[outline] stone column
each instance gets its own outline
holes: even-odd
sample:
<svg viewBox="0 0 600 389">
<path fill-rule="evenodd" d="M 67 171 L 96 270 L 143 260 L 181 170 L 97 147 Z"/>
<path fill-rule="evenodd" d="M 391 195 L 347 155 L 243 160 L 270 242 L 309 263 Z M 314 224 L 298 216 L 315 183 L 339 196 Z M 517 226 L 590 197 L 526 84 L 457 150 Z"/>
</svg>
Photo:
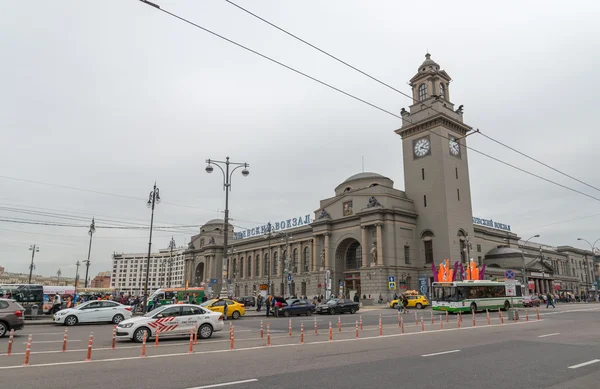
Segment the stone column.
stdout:
<svg viewBox="0 0 600 389">
<path fill-rule="evenodd" d="M 330 244 L 330 233 L 325 233 L 324 245 L 325 253 L 325 268 L 328 269 L 330 268 L 330 253 L 331 249 Z"/>
<path fill-rule="evenodd" d="M 368 253 L 368 243 L 367 226 L 361 226 L 361 242 L 362 258 L 362 262 L 361 267 L 365 267 L 368 266 L 369 262 Z"/>
<path fill-rule="evenodd" d="M 253 250 L 251 253 L 251 261 L 249 256 L 249 260 L 250 272 L 249 277 L 250 279 L 254 279 L 256 276 L 255 271 L 255 267 L 254 265 L 256 260 L 255 253 Z"/>
<path fill-rule="evenodd" d="M 378 265 L 383 265 L 383 252 L 382 231 L 382 224 L 377 224 L 376 228 L 377 228 L 376 232 L 377 236 L 377 259 Z"/>
<path fill-rule="evenodd" d="M 316 263 L 318 260 L 318 255 L 316 255 L 317 247 L 317 237 L 313 235 L 312 243 L 311 254 L 310 258 L 311 262 L 311 271 L 313 272 L 317 271 L 317 270 L 320 265 Z"/>
<path fill-rule="evenodd" d="M 265 258 L 265 254 L 264 250 L 259 250 L 260 259 L 259 268 L 259 273 L 257 276 L 258 278 L 262 278 L 264 274 Z"/>
<path fill-rule="evenodd" d="M 213 273 L 213 262 L 211 256 L 206 256 L 207 272 L 205 277 L 208 279 L 212 279 Z M 207 280 L 205 279 L 202 281 L 204 282 Z"/>
</svg>

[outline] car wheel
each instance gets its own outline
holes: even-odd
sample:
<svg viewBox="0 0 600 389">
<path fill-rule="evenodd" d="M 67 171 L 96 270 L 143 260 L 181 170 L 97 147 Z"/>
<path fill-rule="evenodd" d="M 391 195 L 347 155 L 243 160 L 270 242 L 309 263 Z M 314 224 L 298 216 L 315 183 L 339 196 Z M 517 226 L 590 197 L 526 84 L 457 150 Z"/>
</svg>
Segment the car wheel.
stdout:
<svg viewBox="0 0 600 389">
<path fill-rule="evenodd" d="M 0 321 L 0 338 L 4 337 L 8 331 L 8 326 L 4 322 Z"/>
<path fill-rule="evenodd" d="M 150 331 L 145 327 L 140 327 L 134 332 L 133 339 L 134 341 L 139 343 L 143 342 L 145 336 L 147 341 L 148 340 L 150 336 Z"/>
<path fill-rule="evenodd" d="M 236 320 L 240 318 L 240 312 L 238 311 L 234 311 L 232 314 L 232 319 Z"/>
<path fill-rule="evenodd" d="M 204 324 L 202 325 L 201 325 L 198 331 L 198 336 L 202 339 L 206 339 L 211 337 L 213 332 L 213 329 L 211 325 L 209 324 Z"/>
<path fill-rule="evenodd" d="M 504 310 L 507 311 L 510 309 L 510 303 L 507 301 L 505 301 L 504 306 Z"/>
<path fill-rule="evenodd" d="M 421 303 L 417 303 L 416 306 L 417 309 L 422 309 L 423 307 Z"/>
<path fill-rule="evenodd" d="M 77 324 L 78 322 L 78 320 L 76 316 L 71 315 L 66 318 L 65 319 L 64 324 L 68 326 L 73 326 Z"/>
<path fill-rule="evenodd" d="M 538 308 L 540 305 L 539 301 L 536 305 Z"/>
<path fill-rule="evenodd" d="M 395 302 L 392 306 L 393 309 L 397 309 L 398 308 L 398 304 L 396 303 Z"/>
<path fill-rule="evenodd" d="M 333 308 L 332 308 L 329 310 L 329 314 L 332 315 L 336 314 L 335 313 L 335 309 Z"/>
<path fill-rule="evenodd" d="M 124 316 L 120 314 L 118 314 L 113 317 L 112 322 L 113 324 L 117 325 L 122 321 L 124 320 Z"/>
<path fill-rule="evenodd" d="M 472 314 L 475 314 L 477 311 L 477 305 L 474 303 L 473 302 L 470 306 L 470 310 Z"/>
<path fill-rule="evenodd" d="M 284 310 L 284 315 L 285 317 L 289 317 L 290 315 L 290 313 L 287 309 L 285 312 Z"/>
<path fill-rule="evenodd" d="M 351 314 L 355 314 L 356 312 L 356 308 L 354 307 L 352 307 L 350 311 Z"/>
<path fill-rule="evenodd" d="M 306 316 L 311 316 L 312 314 L 312 310 L 308 309 L 306 313 Z"/>
</svg>

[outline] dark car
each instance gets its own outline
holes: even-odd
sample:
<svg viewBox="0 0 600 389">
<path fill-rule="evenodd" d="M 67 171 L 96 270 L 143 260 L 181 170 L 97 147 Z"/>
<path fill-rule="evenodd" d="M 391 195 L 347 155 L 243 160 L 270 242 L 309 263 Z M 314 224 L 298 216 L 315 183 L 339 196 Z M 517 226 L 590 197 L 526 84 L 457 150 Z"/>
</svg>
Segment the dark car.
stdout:
<svg viewBox="0 0 600 389">
<path fill-rule="evenodd" d="M 304 299 L 287 299 L 284 306 L 279 309 L 279 314 L 288 317 L 292 315 L 305 315 L 310 316 L 314 313 L 316 309 L 315 305 Z"/>
<path fill-rule="evenodd" d="M 532 295 L 527 295 L 523 297 L 523 305 L 526 307 L 535 307 L 533 306 L 539 307 L 540 305 L 540 300 L 538 296 Z"/>
<path fill-rule="evenodd" d="M 353 301 L 348 299 L 338 298 L 328 300 L 325 304 L 318 305 L 316 308 L 316 313 L 323 314 L 335 314 L 348 312 L 354 314 L 359 310 L 359 303 Z"/>
<path fill-rule="evenodd" d="M 244 307 L 252 306 L 252 307 L 256 306 L 256 298 L 252 296 L 244 296 L 236 299 L 237 302 L 244 305 Z"/>
<path fill-rule="evenodd" d="M 22 329 L 24 326 L 24 320 L 25 308 L 18 303 L 13 300 L 9 299 L 0 298 L 0 338 L 6 335 L 11 329 L 18 330 Z"/>
</svg>

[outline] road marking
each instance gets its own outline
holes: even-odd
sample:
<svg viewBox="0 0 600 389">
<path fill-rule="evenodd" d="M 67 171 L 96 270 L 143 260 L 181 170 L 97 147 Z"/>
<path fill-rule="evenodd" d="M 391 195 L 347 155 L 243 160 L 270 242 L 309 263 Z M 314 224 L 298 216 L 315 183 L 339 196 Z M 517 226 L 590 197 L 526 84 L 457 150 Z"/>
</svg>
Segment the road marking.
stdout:
<svg viewBox="0 0 600 389">
<path fill-rule="evenodd" d="M 589 365 L 600 362 L 600 359 L 596 359 L 589 361 L 579 364 L 567 367 L 570 369 L 575 369 Z"/>
<path fill-rule="evenodd" d="M 423 357 L 427 357 L 441 355 L 447 354 L 460 352 L 462 350 L 449 350 L 451 351 L 447 351 L 435 353 L 420 355 Z"/>
<path fill-rule="evenodd" d="M 52 343 L 62 343 L 65 341 L 63 340 L 55 340 L 53 341 L 32 341 L 32 344 Z M 82 340 L 75 340 L 69 339 L 68 342 L 79 342 Z M 22 342 L 23 344 L 27 344 L 29 342 Z"/>
<path fill-rule="evenodd" d="M 355 339 L 355 338 L 327 340 L 314 342 L 308 342 L 303 344 L 297 343 L 289 343 L 267 346 L 257 346 L 242 348 L 231 350 L 227 349 L 203 351 L 197 352 L 195 351 L 191 354 L 187 352 L 166 354 L 150 355 L 144 357 L 138 356 L 134 356 L 103 359 L 94 359 L 90 361 L 77 361 L 61 362 L 38 364 L 31 364 L 28 366 L 19 365 L 5 366 L 0 366 L 0 370 L 16 369 L 23 368 L 60 366 L 65 365 L 86 364 L 102 362 L 115 362 L 128 361 L 140 359 L 165 358 L 180 356 L 198 355 L 237 352 L 270 349 L 286 347 L 305 347 L 311 345 L 321 345 L 326 344 L 359 341 L 372 340 L 420 335 L 453 331 L 483 330 L 496 327 L 510 327 L 516 325 L 532 325 L 546 321 L 544 319 L 537 321 L 521 322 L 506 324 L 495 324 L 487 326 L 452 328 L 441 330 L 433 330 L 425 332 L 414 332 L 402 334 L 394 334 L 379 336 L 366 337 Z"/>
<path fill-rule="evenodd" d="M 550 333 L 552 334 L 547 334 L 538 336 L 538 338 L 542 338 L 552 336 L 558 335 L 561 333 Z"/>
<path fill-rule="evenodd" d="M 208 385 L 190 388 L 186 388 L 189 389 L 205 389 L 218 387 L 234 385 L 240 384 L 253 382 L 257 382 L 259 380 L 257 379 L 246 379 L 248 380 L 235 381 L 223 383 Z"/>
<path fill-rule="evenodd" d="M 57 332 L 41 333 L 37 333 L 33 332 L 32 334 L 35 336 L 46 335 L 62 335 L 65 333 L 63 332 Z"/>
</svg>

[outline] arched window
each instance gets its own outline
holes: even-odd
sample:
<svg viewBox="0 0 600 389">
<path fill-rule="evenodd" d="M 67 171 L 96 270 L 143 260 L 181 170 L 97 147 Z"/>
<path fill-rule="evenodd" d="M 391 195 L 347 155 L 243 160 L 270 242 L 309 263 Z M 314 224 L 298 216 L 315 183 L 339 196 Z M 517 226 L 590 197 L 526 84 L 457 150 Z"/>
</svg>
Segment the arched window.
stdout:
<svg viewBox="0 0 600 389">
<path fill-rule="evenodd" d="M 300 270 L 300 268 L 298 266 L 298 249 L 294 249 L 293 251 L 292 258 L 292 269 L 290 269 L 294 272 L 299 272 Z"/>
<path fill-rule="evenodd" d="M 440 83 L 439 88 L 439 94 L 440 98 L 445 99 L 446 99 L 446 90 L 445 85 L 444 83 Z"/>
<path fill-rule="evenodd" d="M 258 253 L 255 258 L 255 277 L 259 277 L 261 276 L 260 271 L 260 256 Z"/>
<path fill-rule="evenodd" d="M 233 276 L 237 271 L 237 263 L 236 259 L 233 259 L 232 266 L 232 273 L 234 274 L 230 275 L 230 278 L 233 278 Z"/>
<path fill-rule="evenodd" d="M 348 248 L 346 254 L 345 262 L 345 266 L 346 270 L 355 269 L 359 269 L 362 265 L 362 248 L 358 242 L 353 242 Z"/>
<path fill-rule="evenodd" d="M 252 273 L 252 260 L 251 262 L 252 257 L 250 255 L 247 259 L 246 277 L 246 278 L 250 278 Z"/>
<path fill-rule="evenodd" d="M 418 89 L 418 97 L 419 101 L 423 101 L 424 100 L 427 98 L 427 85 L 424 83 L 420 85 Z"/>
<path fill-rule="evenodd" d="M 433 263 L 433 259 L 434 257 L 432 239 L 434 237 L 433 232 L 429 231 L 431 230 L 426 230 L 421 234 L 421 238 L 423 241 L 423 246 L 425 254 L 425 264 L 429 264 Z"/>
<path fill-rule="evenodd" d="M 264 259 L 264 270 L 263 274 L 264 276 L 268 276 L 269 275 L 270 265 L 270 260 L 269 253 L 266 253 Z"/>
<path fill-rule="evenodd" d="M 276 250 L 273 255 L 273 267 L 272 265 L 273 270 L 272 275 L 277 275 L 278 273 L 278 253 Z"/>
<path fill-rule="evenodd" d="M 239 278 L 243 278 L 244 276 L 244 258 L 242 257 L 240 258 L 239 267 L 239 275 L 238 273 Z"/>
<path fill-rule="evenodd" d="M 305 247 L 304 251 L 303 260 L 303 265 L 302 267 L 304 272 L 309 272 L 310 258 L 310 252 L 308 247 Z"/>
</svg>

